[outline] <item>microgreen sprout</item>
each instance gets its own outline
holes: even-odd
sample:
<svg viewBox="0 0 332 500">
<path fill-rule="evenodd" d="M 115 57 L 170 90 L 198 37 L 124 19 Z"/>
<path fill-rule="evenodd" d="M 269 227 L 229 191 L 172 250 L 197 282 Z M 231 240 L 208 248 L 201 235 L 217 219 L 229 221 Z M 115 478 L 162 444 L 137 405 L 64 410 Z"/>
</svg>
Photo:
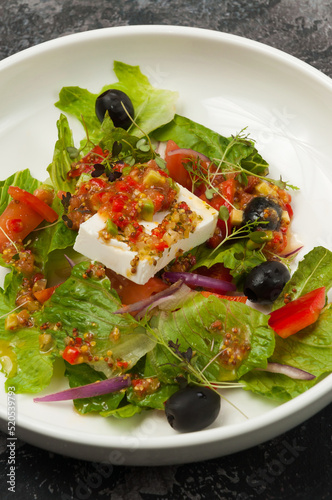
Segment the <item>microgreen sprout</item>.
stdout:
<svg viewBox="0 0 332 500">
<path fill-rule="evenodd" d="M 158 332 L 150 327 L 148 328 L 158 342 L 171 352 L 173 356 L 177 358 L 180 363 L 176 366 L 184 371 L 182 375 L 189 385 L 190 381 L 199 386 L 206 386 L 218 394 L 221 398 L 227 402 L 238 411 L 246 418 L 248 418 L 238 407 L 222 394 L 220 394 L 216 389 L 222 389 L 243 388 L 242 384 L 237 382 L 215 381 L 210 382 L 203 373 L 208 366 L 215 361 L 222 352 L 219 352 L 212 358 L 202 370 L 200 370 L 192 364 L 195 354 L 190 346 L 186 351 L 180 351 L 180 344 L 177 338 L 175 344 L 172 340 L 166 343 L 162 335 Z M 184 386 L 184 381 L 181 381 L 181 385 Z M 176 378 L 177 381 L 179 379 L 179 375 Z"/>
<path fill-rule="evenodd" d="M 166 342 L 161 333 L 157 329 L 153 328 L 147 322 L 144 326 L 158 343 L 168 350 L 179 362 L 175 366 L 182 370 L 182 374 L 188 382 L 193 381 L 196 385 L 207 386 L 216 392 L 216 389 L 237 388 L 243 387 L 242 383 L 234 382 L 214 381 L 210 382 L 203 373 L 207 366 L 201 370 L 194 366 L 192 362 L 195 358 L 196 353 L 192 351 L 191 346 L 185 351 L 180 350 L 181 346 L 177 338 L 176 342 L 170 341 Z M 224 396 L 218 393 L 222 399 L 226 400 L 230 404 L 244 416 L 247 418 L 245 414 Z M 220 353 L 219 351 L 216 357 L 217 358 Z"/>
<path fill-rule="evenodd" d="M 252 230 L 259 225 L 268 224 L 268 221 L 255 220 L 257 221 L 249 221 L 241 227 L 235 229 L 230 233 L 228 232 L 228 228 L 226 223 L 226 235 L 224 239 L 220 242 L 218 246 L 211 251 L 211 255 L 216 251 L 220 249 L 220 247 L 226 243 L 226 242 L 231 240 L 247 238 L 251 239 L 251 235 L 254 234 Z M 253 242 L 255 238 L 260 240 L 259 243 L 266 243 L 268 240 L 267 232 L 266 234 L 264 231 L 255 231 L 254 233 L 262 233 L 258 236 L 254 236 Z"/>
<path fill-rule="evenodd" d="M 88 128 L 86 124 L 83 116 L 81 114 L 81 118 L 86 137 L 86 140 L 81 148 L 79 149 L 73 146 L 69 146 L 65 148 L 71 160 L 72 159 L 73 160 L 79 157 L 82 152 L 86 147 L 90 145 L 93 147 L 89 149 L 93 149 L 96 145 L 90 140 L 89 135 Z"/>
<path fill-rule="evenodd" d="M 152 145 L 149 135 L 144 132 L 132 117 L 131 117 L 123 103 L 121 101 L 121 104 L 125 112 L 130 119 L 132 123 L 131 127 L 133 125 L 134 125 L 139 129 L 146 139 L 146 144 L 149 147 L 142 150 L 141 148 L 141 151 L 148 151 L 150 150 L 154 157 L 156 154 Z M 143 144 L 142 142 L 141 147 Z"/>
<path fill-rule="evenodd" d="M 34 232 L 35 232 L 45 229 L 52 227 L 58 224 L 60 220 L 58 218 L 58 220 L 51 224 L 46 225 L 39 227 L 38 227 L 31 231 Z"/>
<path fill-rule="evenodd" d="M 272 252 L 268 250 L 267 252 L 271 257 L 272 258 L 278 259 L 281 262 L 290 270 L 290 265 L 296 257 L 300 251 L 303 247 L 301 246 L 295 250 L 294 251 L 287 255 L 281 256 L 283 255 L 277 255 Z"/>
<path fill-rule="evenodd" d="M 227 175 L 236 175 L 237 180 L 245 187 L 248 183 L 248 176 L 253 176 L 275 185 L 281 189 L 290 189 L 297 190 L 297 187 L 282 180 L 281 176 L 278 181 L 267 177 L 268 164 L 261 159 L 259 165 L 255 160 L 255 165 L 252 170 L 245 168 L 241 163 L 241 157 L 238 162 L 233 162 L 228 159 L 233 148 L 239 145 L 249 146 L 254 146 L 254 141 L 248 138 L 249 136 L 244 134 L 245 128 L 236 135 L 232 137 L 222 154 L 221 158 L 212 158 L 208 166 L 202 165 L 199 157 L 194 159 L 188 158 L 183 164 L 184 168 L 188 171 L 192 182 L 192 191 L 198 185 L 202 183 L 206 186 L 205 195 L 208 200 L 211 200 L 215 194 L 221 197 L 232 206 L 228 199 L 222 194 L 218 188 L 218 184 L 227 179 Z M 254 162 L 254 161 L 247 158 L 243 160 L 244 166 Z"/>
</svg>

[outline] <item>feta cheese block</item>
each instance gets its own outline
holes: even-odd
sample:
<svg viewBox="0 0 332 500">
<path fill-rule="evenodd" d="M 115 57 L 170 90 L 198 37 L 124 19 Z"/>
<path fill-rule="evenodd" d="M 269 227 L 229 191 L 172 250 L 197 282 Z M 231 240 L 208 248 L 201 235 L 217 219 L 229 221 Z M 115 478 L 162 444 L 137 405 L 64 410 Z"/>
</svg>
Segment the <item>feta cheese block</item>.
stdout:
<svg viewBox="0 0 332 500">
<path fill-rule="evenodd" d="M 106 241 L 99 236 L 99 232 L 105 228 L 105 220 L 97 213 L 80 225 L 74 248 L 78 252 L 92 260 L 100 262 L 108 268 L 138 284 L 144 284 L 160 270 L 176 257 L 179 251 L 186 252 L 204 242 L 213 235 L 218 220 L 218 212 L 213 208 L 182 186 L 178 185 L 179 191 L 177 202 L 186 202 L 190 209 L 199 216 L 199 220 L 195 228 L 187 238 L 181 238 L 163 251 L 161 255 L 153 258 L 140 258 L 133 275 L 131 261 L 138 255 L 137 251 L 132 251 L 127 243 L 113 238 Z M 154 214 L 152 222 L 139 221 L 148 233 L 158 226 L 169 212 L 165 211 Z"/>
</svg>

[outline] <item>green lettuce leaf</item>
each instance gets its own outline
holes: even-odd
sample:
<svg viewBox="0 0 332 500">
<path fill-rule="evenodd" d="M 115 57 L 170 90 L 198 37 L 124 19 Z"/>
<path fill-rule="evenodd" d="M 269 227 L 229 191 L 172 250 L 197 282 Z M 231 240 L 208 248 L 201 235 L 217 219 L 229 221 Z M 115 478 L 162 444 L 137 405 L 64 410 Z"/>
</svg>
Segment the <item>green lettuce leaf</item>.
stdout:
<svg viewBox="0 0 332 500">
<path fill-rule="evenodd" d="M 54 349 L 44 353 L 40 351 L 39 342 L 39 338 L 40 332 L 39 328 L 32 327 L 30 328 L 23 328 L 16 331 L 12 334 L 12 338 L 9 342 L 9 346 L 13 351 L 15 355 L 15 362 L 16 368 L 15 373 L 11 373 L 6 382 L 6 388 L 11 387 L 15 387 L 15 393 L 37 393 L 47 387 L 53 374 L 53 364 L 58 352 Z"/>
<path fill-rule="evenodd" d="M 119 405 L 125 396 L 125 391 L 119 391 L 119 392 L 107 394 L 99 396 L 79 399 L 74 400 L 74 405 L 77 411 L 82 414 L 93 412 L 108 412 L 117 409 Z M 65 375 L 67 376 L 71 388 L 93 383 L 98 381 L 106 379 L 106 376 L 102 373 L 95 370 L 85 363 L 74 365 L 70 365 L 69 363 L 65 363 L 66 367 Z"/>
<path fill-rule="evenodd" d="M 42 323 L 48 323 L 52 325 L 57 325 L 56 329 L 47 330 L 56 338 L 60 349 L 65 349 L 65 339 L 72 335 L 73 329 L 77 329 L 77 335 L 83 337 L 85 333 L 92 334 L 94 344 L 91 348 L 92 357 L 109 358 L 108 352 L 112 350 L 112 357 L 114 361 L 114 365 L 111 369 L 107 362 L 102 359 L 88 361 L 90 365 L 98 371 L 104 372 L 108 377 L 113 376 L 118 369 L 116 365 L 117 358 L 128 363 L 129 368 L 135 365 L 139 359 L 155 346 L 155 342 L 146 332 L 144 328 L 137 323 L 131 315 L 117 315 L 111 314 L 121 306 L 117 293 L 110 288 L 110 280 L 106 277 L 101 279 L 89 277 L 90 262 L 82 262 L 73 268 L 71 276 L 61 285 L 57 289 L 45 306 L 42 316 Z"/>
<path fill-rule="evenodd" d="M 164 141 L 171 139 L 176 142 L 180 148 L 189 148 L 199 152 L 207 156 L 211 159 L 216 159 L 226 161 L 232 164 L 239 165 L 251 172 L 257 175 L 266 175 L 268 171 L 268 164 L 259 154 L 256 149 L 253 142 L 246 139 L 239 138 L 231 147 L 230 144 L 233 138 L 226 138 L 206 127 L 180 115 L 176 115 L 172 121 L 161 128 L 153 132 L 152 136 L 157 140 Z"/>
<path fill-rule="evenodd" d="M 41 182 L 33 177 L 28 169 L 17 172 L 6 179 L 7 180 L 0 181 L 0 214 L 4 211 L 7 206 L 12 199 L 8 193 L 8 189 L 10 185 L 16 186 L 27 191 L 31 193 L 41 185 Z"/>
<path fill-rule="evenodd" d="M 295 380 L 283 375 L 264 372 L 252 372 L 244 376 L 240 381 L 245 384 L 245 389 L 261 394 L 268 397 L 282 401 L 286 401 L 297 396 L 320 381 L 322 377 L 332 372 L 332 304 L 328 304 L 324 309 L 317 321 L 313 324 L 294 335 L 291 336 L 286 339 L 276 336 L 276 344 L 275 349 L 270 361 L 295 367 L 306 371 L 316 376 L 313 380 L 307 381 Z"/>
<path fill-rule="evenodd" d="M 5 210 L 8 204 L 12 201 L 12 197 L 8 193 L 8 188 L 11 186 L 16 186 L 29 192 L 33 194 L 34 190 L 38 188 L 42 183 L 33 177 L 28 169 L 24 169 L 26 170 L 19 171 L 2 181 L 0 181 L 0 215 Z M 6 263 L 3 258 L 1 253 L 0 255 L 0 265 L 4 267 L 10 268 L 12 266 Z M 28 237 L 29 240 L 34 237 L 35 233 L 30 234 Z"/>
<path fill-rule="evenodd" d="M 133 404 L 143 408 L 149 409 L 155 409 L 164 410 L 164 404 L 171 396 L 171 395 L 179 390 L 179 384 L 162 384 L 160 388 L 153 393 L 152 394 L 148 394 L 143 397 L 138 397 L 135 393 L 131 386 L 127 391 L 127 400 Z"/>
<path fill-rule="evenodd" d="M 16 304 L 15 303 L 17 291 L 21 284 L 23 278 L 21 274 L 16 271 L 12 269 L 11 271 L 7 273 L 5 277 L 4 282 L 3 288 L 0 288 L 0 339 L 5 341 L 9 340 L 13 337 L 13 333 L 6 330 L 5 327 L 5 320 L 8 314 L 16 308 Z"/>
<path fill-rule="evenodd" d="M 4 289 L 0 289 L 0 364 L 1 370 L 8 376 L 5 387 L 15 387 L 15 391 L 18 393 L 26 392 L 31 393 L 36 393 L 48 386 L 53 373 L 53 363 L 56 356 L 56 346 L 54 345 L 52 349 L 44 353 L 40 351 L 39 339 L 40 331 L 38 326 L 11 331 L 5 330 L 5 320 L 8 315 L 16 309 L 15 299 L 17 291 L 22 282 L 22 275 L 13 270 L 5 276 Z"/>
<path fill-rule="evenodd" d="M 73 160 L 71 159 L 67 148 L 73 148 L 74 144 L 71 130 L 69 126 L 68 121 L 65 115 L 61 114 L 59 120 L 57 121 L 58 139 L 56 142 L 54 150 L 52 163 L 47 168 L 51 181 L 56 193 L 59 191 L 74 192 L 76 184 L 74 180 L 67 180 L 67 173 L 70 171 Z"/>
<path fill-rule="evenodd" d="M 276 310 L 284 305 L 284 295 L 288 293 L 292 300 L 293 300 L 315 289 L 325 286 L 327 293 L 332 285 L 332 252 L 324 247 L 320 246 L 313 249 L 300 261 L 297 269 L 292 276 L 290 280 L 286 285 L 282 293 L 274 303 L 273 306 L 273 310 Z"/>
<path fill-rule="evenodd" d="M 41 230 L 34 233 L 29 246 L 35 257 L 35 261 L 41 271 L 48 277 L 52 274 L 57 271 L 57 267 L 61 272 L 60 265 L 68 269 L 68 262 L 65 261 L 64 254 L 68 254 L 72 252 L 72 249 L 78 232 L 68 229 L 61 218 L 63 212 L 63 208 L 59 200 L 55 201 L 56 210 L 59 214 L 59 218 L 56 224 L 46 226 Z M 62 257 L 61 261 L 58 257 Z"/>
<path fill-rule="evenodd" d="M 86 128 L 89 134 L 89 138 L 92 142 L 97 143 L 103 138 L 103 132 L 99 121 L 95 114 L 95 102 L 97 97 L 103 92 L 111 88 L 120 90 L 126 93 L 132 101 L 135 111 L 135 124 L 130 127 L 130 134 L 140 137 L 169 122 L 173 118 L 175 111 L 175 103 L 178 97 L 178 93 L 153 87 L 146 76 L 142 74 L 138 66 L 132 66 L 115 60 L 114 65 L 114 72 L 118 80 L 118 82 L 104 86 L 99 93 L 95 94 L 79 87 L 64 87 L 61 91 L 56 106 L 63 111 L 75 116 Z"/>
<path fill-rule="evenodd" d="M 166 383 L 174 383 L 174 378 L 182 371 L 178 361 L 174 356 L 171 348 L 167 348 L 170 341 L 177 345 L 179 352 L 184 353 L 190 348 L 194 354 L 191 360 L 191 364 L 196 371 L 204 373 L 209 381 L 222 381 L 235 380 L 254 368 L 259 367 L 266 368 L 267 360 L 274 351 L 274 333 L 268 326 L 268 317 L 244 304 L 220 299 L 214 296 L 204 297 L 199 293 L 195 293 L 184 302 L 180 309 L 167 313 L 162 313 L 154 319 L 153 328 L 159 340 L 158 345 L 147 355 L 147 375 L 156 374 L 160 380 Z M 231 354 L 226 353 L 229 347 Z M 226 339 L 229 334 L 231 339 Z"/>
<path fill-rule="evenodd" d="M 137 142 L 145 140 L 135 136 L 121 128 L 115 128 L 110 118 L 106 116 L 102 125 L 102 129 L 104 134 L 102 139 L 100 142 L 100 146 L 108 151 L 112 151 L 114 143 L 117 142 L 121 144 L 121 151 L 118 157 L 119 160 L 124 160 L 131 158 L 135 160 L 135 163 L 145 163 L 154 158 L 156 154 L 150 149 L 147 151 L 143 151 L 137 147 Z"/>
<path fill-rule="evenodd" d="M 222 263 L 226 268 L 230 269 L 230 272 L 234 279 L 234 282 L 240 287 L 242 280 L 252 269 L 266 260 L 264 256 L 261 252 L 247 248 L 246 240 L 234 242 L 231 241 L 221 245 L 220 249 L 213 251 L 204 244 L 190 251 L 190 253 L 196 257 L 196 264 L 190 269 L 193 271 L 202 266 L 209 268 L 218 263 Z"/>
<path fill-rule="evenodd" d="M 142 407 L 132 404 L 124 404 L 124 405 L 117 408 L 117 409 L 99 412 L 101 416 L 106 417 L 112 416 L 120 419 L 133 417 L 136 414 L 138 414 L 142 412 Z"/>
<path fill-rule="evenodd" d="M 55 224 L 49 224 L 45 221 L 26 238 L 27 248 L 31 250 L 35 257 L 35 261 L 40 270 L 47 274 L 48 270 L 48 264 L 50 257 L 50 253 L 56 250 L 62 250 L 67 248 L 73 246 L 77 233 L 68 229 L 61 219 L 63 212 L 63 207 L 59 199 L 55 197 L 52 207 L 59 215 L 59 221 Z M 13 185 L 32 193 L 43 184 L 33 177 L 28 169 L 18 172 L 12 175 L 5 180 L 0 182 L 0 213 L 2 213 L 12 198 L 8 194 L 8 187 Z M 49 171 L 51 175 L 51 180 L 58 189 L 67 187 L 63 182 L 62 177 L 66 177 L 67 170 L 63 170 L 57 161 Z M 59 127 L 59 134 L 66 135 L 70 132 L 66 125 L 68 125 L 64 116 Z M 59 144 L 57 143 L 55 156 L 59 156 L 63 157 L 65 153 L 60 151 Z M 0 255 L 0 265 L 7 267 L 7 266 Z"/>
<path fill-rule="evenodd" d="M 29 247 L 34 254 L 36 263 L 41 271 L 47 275 L 54 271 L 53 257 L 57 251 L 68 250 L 67 254 L 74 244 L 78 232 L 68 229 L 61 218 L 64 213 L 64 208 L 59 198 L 55 196 L 52 207 L 59 215 L 58 221 L 54 224 L 43 224 L 43 230 L 36 231 L 30 235 L 31 243 Z M 67 174 L 70 170 L 72 161 L 66 148 L 74 146 L 71 131 L 69 127 L 67 118 L 62 114 L 57 122 L 58 134 L 58 139 L 55 145 L 52 163 L 47 168 L 52 185 L 56 193 L 59 191 L 72 192 L 75 190 L 76 181 L 67 179 Z"/>
</svg>

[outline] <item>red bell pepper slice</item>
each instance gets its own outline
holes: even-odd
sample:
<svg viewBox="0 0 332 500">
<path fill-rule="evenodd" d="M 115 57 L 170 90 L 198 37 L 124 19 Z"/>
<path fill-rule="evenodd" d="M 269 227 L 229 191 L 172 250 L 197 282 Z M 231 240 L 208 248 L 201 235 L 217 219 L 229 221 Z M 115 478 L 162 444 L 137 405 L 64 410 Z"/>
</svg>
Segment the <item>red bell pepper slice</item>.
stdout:
<svg viewBox="0 0 332 500">
<path fill-rule="evenodd" d="M 41 216 L 48 222 L 53 223 L 58 219 L 58 214 L 48 205 L 43 201 L 38 198 L 32 194 L 16 186 L 10 186 L 8 189 L 8 194 L 15 200 L 26 204 Z"/>
<path fill-rule="evenodd" d="M 29 206 L 22 202 L 17 202 L 12 200 L 8 205 L 0 217 L 0 251 L 2 254 L 5 243 L 11 240 L 12 241 L 16 242 L 20 240 L 23 241 L 27 235 L 39 225 L 43 220 L 42 216 Z"/>
<path fill-rule="evenodd" d="M 75 365 L 77 361 L 80 354 L 80 352 L 75 346 L 67 345 L 64 350 L 62 356 L 64 360 L 73 365 L 74 363 Z"/>
<path fill-rule="evenodd" d="M 285 338 L 296 333 L 315 322 L 318 318 L 322 309 L 325 305 L 326 297 L 325 287 L 321 287 L 310 292 L 290 302 L 284 306 L 272 312 L 269 319 L 268 324 L 277 334 L 283 338 Z"/>
</svg>

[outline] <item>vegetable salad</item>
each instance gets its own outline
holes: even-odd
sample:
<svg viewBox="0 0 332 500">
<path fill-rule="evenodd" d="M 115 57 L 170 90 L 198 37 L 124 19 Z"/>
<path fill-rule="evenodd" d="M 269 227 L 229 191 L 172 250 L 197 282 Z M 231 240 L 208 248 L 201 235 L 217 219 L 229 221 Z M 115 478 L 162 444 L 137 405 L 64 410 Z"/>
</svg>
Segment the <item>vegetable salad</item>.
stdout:
<svg viewBox="0 0 332 500">
<path fill-rule="evenodd" d="M 62 359 L 69 387 L 65 393 L 36 397 L 36 401 L 72 400 L 78 413 L 96 412 L 105 417 L 125 418 L 149 409 L 165 410 L 169 423 L 179 431 L 198 430 L 210 424 L 217 416 L 220 406 L 219 388 L 236 387 L 284 402 L 305 391 L 332 371 L 331 340 L 331 307 L 326 298 L 332 283 L 332 254 L 327 248 L 317 247 L 307 254 L 291 277 L 290 264 L 299 249 L 288 246 L 293 214 L 291 191 L 297 189 L 284 181 L 269 178 L 269 167 L 244 129 L 235 135 L 225 137 L 175 112 L 177 93 L 152 87 L 138 67 L 115 61 L 114 71 L 118 81 L 103 88 L 98 95 L 78 87 L 62 88 L 56 106 L 62 111 L 57 123 L 58 137 L 44 183 L 32 177 L 27 168 L 0 182 L 0 264 L 8 269 L 0 296 L 0 362 L 7 379 L 5 387 L 15 387 L 17 393 L 45 394 L 53 374 L 54 361 Z M 98 236 L 105 243 L 112 241 L 126 245 L 137 256 L 131 261 L 131 275 L 119 275 L 99 261 L 89 259 L 73 250 L 80 228 L 97 213 L 106 221 Z M 194 232 L 200 218 L 186 202 L 177 202 L 180 185 L 217 212 L 216 223 L 207 240 L 185 252 L 181 251 L 181 242 Z M 152 264 L 176 243 L 180 245 L 176 257 L 145 283 L 133 282 L 139 260 L 150 259 Z M 80 144 L 74 141 L 68 119 L 69 115 L 81 121 L 85 132 Z M 167 213 L 150 233 L 145 228 L 155 214 Z M 263 303 L 263 313 L 254 306 Z"/>
</svg>

